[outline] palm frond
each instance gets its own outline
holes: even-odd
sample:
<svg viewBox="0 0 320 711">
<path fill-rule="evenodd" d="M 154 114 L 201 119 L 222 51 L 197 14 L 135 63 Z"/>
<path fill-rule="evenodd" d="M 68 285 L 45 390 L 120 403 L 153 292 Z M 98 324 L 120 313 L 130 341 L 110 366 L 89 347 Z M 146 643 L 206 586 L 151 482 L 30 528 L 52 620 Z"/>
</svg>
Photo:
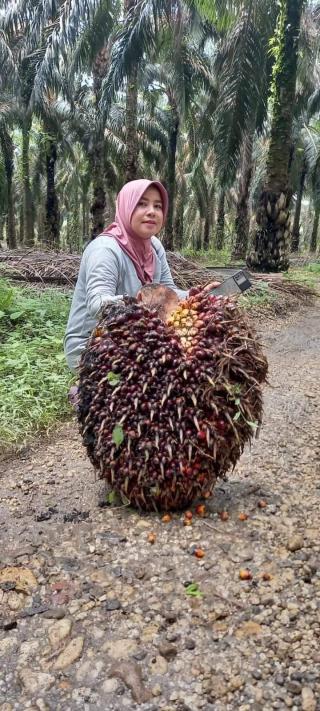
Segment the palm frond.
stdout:
<svg viewBox="0 0 320 711">
<path fill-rule="evenodd" d="M 0 29 L 0 66 L 5 67 L 5 72 L 1 73 L 0 78 L 0 87 L 6 85 L 10 80 L 11 84 L 16 82 L 18 78 L 18 70 L 17 65 L 15 61 L 13 53 L 4 31 Z"/>
<path fill-rule="evenodd" d="M 125 19 L 120 30 L 116 36 L 111 55 L 110 68 L 108 75 L 102 85 L 101 107 L 102 111 L 106 116 L 114 95 L 120 87 L 125 77 L 129 75 L 132 66 L 139 66 L 145 53 L 155 48 L 160 26 L 169 18 L 169 6 L 166 0 L 138 0 L 132 7 Z"/>
<path fill-rule="evenodd" d="M 217 157 L 217 167 L 219 182 L 225 186 L 233 182 L 239 160 L 242 141 L 245 134 L 255 123 L 259 103 L 263 95 L 262 87 L 263 83 L 262 79 L 265 71 L 266 48 L 261 41 L 261 37 L 254 24 L 250 14 L 244 13 L 229 35 L 222 52 L 224 59 L 222 66 L 221 80 L 215 124 L 215 146 Z"/>
<path fill-rule="evenodd" d="M 62 90 L 61 81 L 61 63 L 67 64 L 70 52 L 75 48 L 83 34 L 87 33 L 93 22 L 96 14 L 102 5 L 110 4 L 110 14 L 112 0 L 68 0 L 62 4 L 58 17 L 56 17 L 48 35 L 44 55 L 42 60 L 38 65 L 32 95 L 32 102 L 36 104 L 41 101 L 41 98 L 48 87 L 58 92 Z"/>
</svg>

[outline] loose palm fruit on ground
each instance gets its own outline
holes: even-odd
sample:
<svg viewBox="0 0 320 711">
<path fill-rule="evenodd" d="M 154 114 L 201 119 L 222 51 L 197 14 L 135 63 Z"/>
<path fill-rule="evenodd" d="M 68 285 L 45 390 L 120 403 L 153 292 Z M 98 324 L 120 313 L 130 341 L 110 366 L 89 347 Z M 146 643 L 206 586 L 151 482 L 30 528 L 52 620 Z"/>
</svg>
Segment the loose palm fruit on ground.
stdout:
<svg viewBox="0 0 320 711">
<path fill-rule="evenodd" d="M 229 518 L 229 513 L 227 511 L 223 511 L 218 515 L 220 515 L 220 519 L 223 521 L 227 521 Z"/>
<path fill-rule="evenodd" d="M 97 327 L 93 332 L 81 360 L 79 372 L 79 423 L 84 445 L 100 477 L 106 479 L 114 490 L 140 510 L 172 511 L 187 508 L 195 500 L 211 494 L 218 477 L 222 477 L 236 465 L 246 443 L 253 438 L 262 419 L 262 384 L 266 379 L 267 363 L 260 346 L 245 316 L 232 299 L 205 295 L 199 291 L 172 310 L 174 303 L 170 295 L 170 308 L 159 311 L 159 306 L 130 299 L 104 307 Z"/>
<path fill-rule="evenodd" d="M 240 521 L 244 521 L 248 520 L 248 514 L 244 513 L 240 513 L 238 517 Z"/>
<path fill-rule="evenodd" d="M 204 550 L 200 548 L 196 548 L 194 551 L 194 555 L 199 559 L 202 559 L 205 555 L 205 554 Z"/>
</svg>

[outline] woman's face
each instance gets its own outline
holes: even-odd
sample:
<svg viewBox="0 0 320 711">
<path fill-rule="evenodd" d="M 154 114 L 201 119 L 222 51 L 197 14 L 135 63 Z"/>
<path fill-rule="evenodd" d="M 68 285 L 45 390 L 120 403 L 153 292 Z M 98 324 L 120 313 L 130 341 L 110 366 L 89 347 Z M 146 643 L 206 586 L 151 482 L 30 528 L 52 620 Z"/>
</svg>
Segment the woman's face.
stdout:
<svg viewBox="0 0 320 711">
<path fill-rule="evenodd" d="M 150 237 L 159 233 L 163 225 L 163 209 L 161 197 L 159 190 L 155 187 L 152 186 L 148 188 L 140 199 L 131 217 L 131 227 L 135 234 L 142 239 L 149 239 Z"/>
</svg>

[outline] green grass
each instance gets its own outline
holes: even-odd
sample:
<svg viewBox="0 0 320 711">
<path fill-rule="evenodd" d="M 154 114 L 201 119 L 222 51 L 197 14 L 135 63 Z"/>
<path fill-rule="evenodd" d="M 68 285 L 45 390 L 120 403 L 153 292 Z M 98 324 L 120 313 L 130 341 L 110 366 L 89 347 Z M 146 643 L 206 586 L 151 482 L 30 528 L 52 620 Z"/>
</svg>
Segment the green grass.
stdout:
<svg viewBox="0 0 320 711">
<path fill-rule="evenodd" d="M 5 279 L 0 279 L 0 453 L 11 445 L 22 444 L 41 431 L 46 431 L 58 421 L 70 416 L 70 407 L 67 401 L 67 393 L 72 377 L 66 365 L 63 350 L 63 338 L 70 305 L 70 296 L 53 289 L 42 291 L 30 288 L 12 287 Z"/>
<path fill-rule="evenodd" d="M 261 281 L 252 288 L 239 297 L 238 302 L 243 307 L 247 310 L 256 307 L 272 305 L 276 299 L 276 294 L 270 290 L 268 283 Z"/>
<path fill-rule="evenodd" d="M 284 275 L 286 279 L 308 286 L 312 288 L 316 288 L 319 286 L 320 270 L 320 263 L 315 262 L 305 266 L 297 268 L 292 268 Z"/>
<path fill-rule="evenodd" d="M 190 248 L 186 248 L 181 251 L 184 257 L 188 258 L 192 260 L 196 261 L 203 266 L 223 267 L 229 265 L 231 261 L 231 253 L 229 247 L 219 251 L 214 249 L 197 251 Z M 237 264 L 237 262 L 232 262 L 233 264 Z"/>
</svg>

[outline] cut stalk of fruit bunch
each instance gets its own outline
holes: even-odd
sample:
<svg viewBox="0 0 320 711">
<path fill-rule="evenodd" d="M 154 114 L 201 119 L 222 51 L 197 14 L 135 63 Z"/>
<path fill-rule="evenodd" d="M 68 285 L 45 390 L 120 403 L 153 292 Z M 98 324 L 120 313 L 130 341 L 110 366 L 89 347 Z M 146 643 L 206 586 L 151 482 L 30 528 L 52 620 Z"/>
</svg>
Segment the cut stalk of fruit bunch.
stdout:
<svg viewBox="0 0 320 711">
<path fill-rule="evenodd" d="M 97 327 L 90 339 L 80 365 L 79 392 L 79 417 L 80 429 L 89 457 L 102 478 L 106 478 L 113 488 L 139 509 L 169 511 L 188 507 L 193 500 L 210 495 L 217 480 L 236 464 L 246 443 L 253 437 L 262 418 L 262 400 L 261 385 L 266 379 L 267 363 L 260 346 L 245 317 L 232 299 L 208 296 L 197 292 L 178 306 L 166 322 L 160 318 L 158 310 L 130 299 L 120 304 L 105 307 Z"/>
</svg>

